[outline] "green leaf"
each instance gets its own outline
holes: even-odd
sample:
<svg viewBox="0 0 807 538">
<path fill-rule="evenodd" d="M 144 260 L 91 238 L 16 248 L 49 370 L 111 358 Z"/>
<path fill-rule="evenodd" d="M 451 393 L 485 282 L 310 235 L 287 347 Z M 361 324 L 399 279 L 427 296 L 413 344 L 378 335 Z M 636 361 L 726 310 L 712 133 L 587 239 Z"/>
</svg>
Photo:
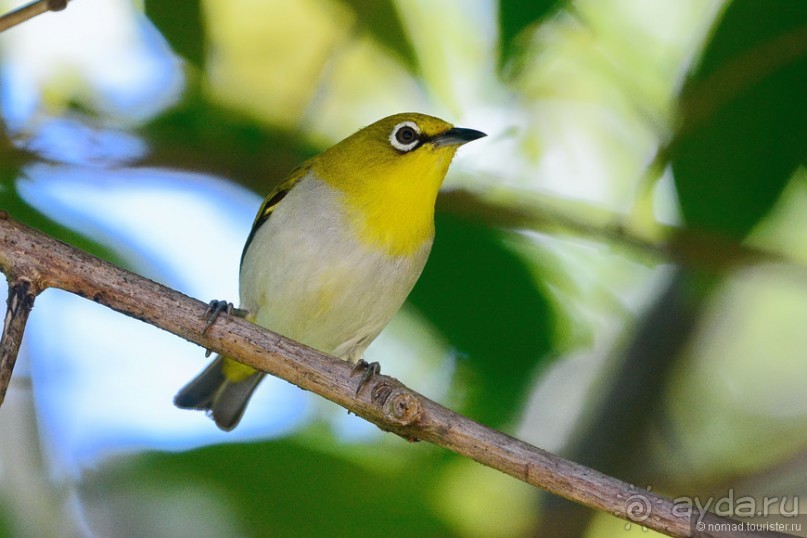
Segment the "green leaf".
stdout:
<svg viewBox="0 0 807 538">
<path fill-rule="evenodd" d="M 192 170 L 199 170 L 220 175 L 246 186 L 263 195 L 270 191 L 272 187 L 282 181 L 291 170 L 316 153 L 299 135 L 260 126 L 245 116 L 209 103 L 199 92 L 191 92 L 182 103 L 145 126 L 139 132 L 148 142 L 153 151 L 141 164 L 175 167 Z"/>
<path fill-rule="evenodd" d="M 181 56 L 198 68 L 203 68 L 205 59 L 205 34 L 203 17 L 199 0 L 182 0 L 170 2 L 162 0 L 147 0 L 145 7 L 146 15 L 159 30 L 177 54 Z"/>
<path fill-rule="evenodd" d="M 695 229 L 741 238 L 769 212 L 798 165 L 804 161 L 807 137 L 807 10 L 807 3 L 802 0 L 778 0 L 774 2 L 761 2 L 757 0 L 736 0 L 728 8 L 706 50 L 700 65 L 686 86 L 683 96 L 683 122 L 671 146 L 671 159 L 682 210 L 687 225 Z"/>
<path fill-rule="evenodd" d="M 360 30 L 368 33 L 389 50 L 394 51 L 409 68 L 414 68 L 417 63 L 414 51 L 405 31 L 392 0 L 341 0 L 343 4 L 353 11 L 357 17 L 357 23 Z"/>
<path fill-rule="evenodd" d="M 522 404 L 538 363 L 548 356 L 551 348 L 550 335 L 554 322 L 549 302 L 536 286 L 534 278 L 522 260 L 503 245 L 504 233 L 445 214 L 437 214 L 437 234 L 433 250 L 424 272 L 409 299 L 449 340 L 460 354 L 459 371 L 470 374 L 460 381 L 467 381 L 467 387 L 462 387 L 470 396 L 464 411 L 473 419 L 495 427 L 511 420 Z"/>
<path fill-rule="evenodd" d="M 12 515 L 9 509 L 4 504 L 0 503 L 0 537 L 11 537 L 15 535 L 12 531 Z"/>
<path fill-rule="evenodd" d="M 520 41 L 524 38 L 524 34 L 528 28 L 532 28 L 558 9 L 562 0 L 500 0 L 499 7 L 500 50 L 501 56 L 499 65 L 504 65 L 515 57 L 520 49 Z"/>
<path fill-rule="evenodd" d="M 184 525 L 200 523 L 184 521 L 181 510 L 183 503 L 194 518 L 204 518 L 213 530 L 219 522 L 205 519 L 214 515 L 187 508 L 192 492 L 214 497 L 223 512 L 231 514 L 241 536 L 314 536 L 333 535 L 359 537 L 384 535 L 383 529 L 394 529 L 412 536 L 447 536 L 449 531 L 432 512 L 428 504 L 434 493 L 431 489 L 434 467 L 420 461 L 397 467 L 382 466 L 382 470 L 371 470 L 322 451 L 317 451 L 289 440 L 271 442 L 219 445 L 176 454 L 150 453 L 132 459 L 128 465 L 110 464 L 87 476 L 83 483 L 81 494 L 90 514 L 97 506 L 105 514 L 103 534 L 116 536 L 129 535 L 153 535 L 169 521 L 174 535 L 183 535 Z M 166 495 L 176 497 L 177 510 L 157 510 L 152 521 L 146 512 L 156 503 L 151 497 L 156 493 L 164 499 Z"/>
</svg>

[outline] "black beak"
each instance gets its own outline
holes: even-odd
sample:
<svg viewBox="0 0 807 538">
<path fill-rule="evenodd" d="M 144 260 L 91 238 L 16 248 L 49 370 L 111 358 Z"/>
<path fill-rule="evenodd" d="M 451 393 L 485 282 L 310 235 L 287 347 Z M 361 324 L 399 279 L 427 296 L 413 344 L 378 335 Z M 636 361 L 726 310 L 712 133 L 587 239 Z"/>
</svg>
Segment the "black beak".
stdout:
<svg viewBox="0 0 807 538">
<path fill-rule="evenodd" d="M 449 145 L 455 145 L 459 146 L 471 141 L 487 136 L 486 134 L 478 130 L 463 128 L 455 128 L 450 129 L 444 133 L 436 136 L 432 139 L 432 143 L 437 147 Z"/>
</svg>

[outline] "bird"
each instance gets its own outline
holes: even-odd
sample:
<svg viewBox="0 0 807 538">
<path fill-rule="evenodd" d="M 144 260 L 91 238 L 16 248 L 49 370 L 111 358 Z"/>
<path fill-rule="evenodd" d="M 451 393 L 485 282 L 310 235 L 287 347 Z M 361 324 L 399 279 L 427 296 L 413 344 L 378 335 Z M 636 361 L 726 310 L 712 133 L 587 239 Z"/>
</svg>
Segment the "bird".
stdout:
<svg viewBox="0 0 807 538">
<path fill-rule="evenodd" d="M 363 363 L 362 355 L 403 304 L 424 269 L 435 236 L 434 213 L 437 196 L 456 151 L 463 144 L 487 136 L 481 131 L 457 127 L 436 117 L 416 112 L 391 115 L 363 128 L 300 165 L 265 198 L 257 214 L 242 252 L 239 276 L 239 309 L 224 301 L 211 301 L 212 323 L 221 311 L 233 312 L 254 323 L 320 351 L 353 363 Z M 178 392 L 173 401 L 178 408 L 204 410 L 221 430 L 230 431 L 238 425 L 252 393 L 266 374 L 224 356 L 217 356 L 212 363 Z"/>
</svg>

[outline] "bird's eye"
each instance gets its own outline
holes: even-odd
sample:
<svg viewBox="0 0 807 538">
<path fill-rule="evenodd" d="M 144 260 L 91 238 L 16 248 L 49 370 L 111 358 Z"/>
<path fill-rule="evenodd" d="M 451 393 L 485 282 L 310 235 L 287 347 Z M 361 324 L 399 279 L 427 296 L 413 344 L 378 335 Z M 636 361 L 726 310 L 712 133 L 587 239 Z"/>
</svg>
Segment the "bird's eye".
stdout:
<svg viewBox="0 0 807 538">
<path fill-rule="evenodd" d="M 396 133 L 396 140 L 402 144 L 406 145 L 410 143 L 416 139 L 417 135 L 414 129 L 408 126 L 404 126 L 399 129 Z"/>
<path fill-rule="evenodd" d="M 390 142 L 393 147 L 402 152 L 407 152 L 417 147 L 420 141 L 419 137 L 420 131 L 418 127 L 414 122 L 406 121 L 395 126 L 390 135 Z"/>
</svg>

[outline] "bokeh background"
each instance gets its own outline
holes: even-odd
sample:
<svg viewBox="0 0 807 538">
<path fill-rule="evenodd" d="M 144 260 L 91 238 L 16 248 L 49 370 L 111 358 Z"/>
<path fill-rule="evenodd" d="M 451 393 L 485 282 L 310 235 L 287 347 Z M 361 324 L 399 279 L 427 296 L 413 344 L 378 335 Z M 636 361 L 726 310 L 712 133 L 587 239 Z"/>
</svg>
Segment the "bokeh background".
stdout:
<svg viewBox="0 0 807 538">
<path fill-rule="evenodd" d="M 367 358 L 418 391 L 478 421 L 647 489 L 673 496 L 779 496 L 807 511 L 807 93 L 807 2 L 798 0 L 192 0 L 182 1 L 73 0 L 64 12 L 46 14 L 0 35 L 0 209 L 48 234 L 205 301 L 237 297 L 237 266 L 244 239 L 263 195 L 303 160 L 381 116 L 419 110 L 490 135 L 459 150 L 439 200 L 436 243 L 430 262 L 408 303 L 369 351 Z M 0 410 L 0 536 L 458 536 L 648 536 L 640 527 L 560 501 L 517 481 L 425 443 L 408 443 L 278 379 L 264 381 L 238 429 L 225 435 L 201 414 L 173 409 L 172 397 L 206 362 L 201 348 L 64 292 L 48 289 L 36 302 L 6 402 Z"/>
</svg>

